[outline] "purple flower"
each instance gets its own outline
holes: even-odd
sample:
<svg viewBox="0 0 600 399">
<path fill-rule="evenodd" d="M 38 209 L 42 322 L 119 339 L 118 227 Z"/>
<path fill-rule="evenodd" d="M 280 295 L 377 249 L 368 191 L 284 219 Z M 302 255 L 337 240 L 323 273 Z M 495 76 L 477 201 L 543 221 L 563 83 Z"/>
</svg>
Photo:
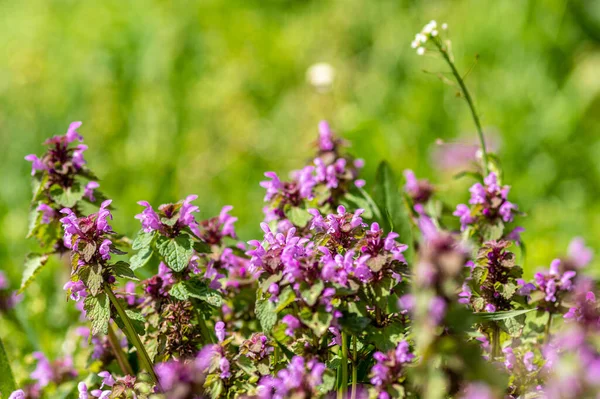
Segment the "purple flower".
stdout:
<svg viewBox="0 0 600 399">
<path fill-rule="evenodd" d="M 593 251 L 589 248 L 585 246 L 585 242 L 583 238 L 579 237 L 575 237 L 570 243 L 568 249 L 568 257 L 571 263 L 577 268 L 582 268 L 586 266 L 590 263 L 593 258 Z"/>
<path fill-rule="evenodd" d="M 504 363 L 505 367 L 509 370 L 512 370 L 516 363 L 516 356 L 515 356 L 512 348 L 511 347 L 507 347 L 503 349 L 502 350 L 502 351 L 505 355 L 505 359 Z"/>
<path fill-rule="evenodd" d="M 536 370 L 537 368 L 533 362 L 535 356 L 533 352 L 529 351 L 528 350 L 523 357 L 523 362 L 527 371 L 531 372 Z"/>
<path fill-rule="evenodd" d="M 275 172 L 268 172 L 264 173 L 264 176 L 272 180 L 260 182 L 260 186 L 266 189 L 266 194 L 264 200 L 265 202 L 270 201 L 283 189 L 283 184 Z"/>
<path fill-rule="evenodd" d="M 40 170 L 41 171 L 46 170 L 46 166 L 42 161 L 42 160 L 38 158 L 35 154 L 30 154 L 26 156 L 25 155 L 25 160 L 32 162 L 32 168 L 31 175 L 34 176 L 36 172 L 36 171 Z"/>
<path fill-rule="evenodd" d="M 84 191 L 84 197 L 88 198 L 90 202 L 95 202 L 94 191 L 96 189 L 100 186 L 98 182 L 94 181 L 91 181 L 86 184 Z"/>
<path fill-rule="evenodd" d="M 77 131 L 78 128 L 81 127 L 82 123 L 81 121 L 75 121 L 77 122 L 72 122 L 69 126 L 65 136 L 67 143 L 70 143 L 76 140 L 83 141 L 83 138 Z"/>
<path fill-rule="evenodd" d="M 47 204 L 45 203 L 40 203 L 36 209 L 38 212 L 42 212 L 42 218 L 41 223 L 45 224 L 49 224 L 56 215 L 56 213 L 54 209 Z"/>
<path fill-rule="evenodd" d="M 485 305 L 484 310 L 487 312 L 492 313 L 496 311 L 496 306 L 490 303 L 489 303 Z"/>
<path fill-rule="evenodd" d="M 79 382 L 78 387 L 78 392 L 79 394 L 78 399 L 89 399 L 88 390 L 88 388 L 85 382 Z"/>
<path fill-rule="evenodd" d="M 221 372 L 220 377 L 224 379 L 227 378 L 231 377 L 230 368 L 230 364 L 226 357 L 222 357 L 219 361 L 219 367 Z"/>
<path fill-rule="evenodd" d="M 325 121 L 321 121 L 318 126 L 319 132 L 319 147 L 321 151 L 330 151 L 334 150 L 335 146 L 333 139 L 333 135 L 330 128 L 328 123 Z"/>
<path fill-rule="evenodd" d="M 48 385 L 55 377 L 54 372 L 50 363 L 43 353 L 39 352 L 35 352 L 31 355 L 37 360 L 36 369 L 31 373 L 30 378 L 37 381 L 40 387 L 44 387 Z"/>
<path fill-rule="evenodd" d="M 461 231 L 464 231 L 470 224 L 474 223 L 476 219 L 471 215 L 471 211 L 469 207 L 467 205 L 463 204 L 459 204 L 456 209 L 453 215 L 459 217 L 460 219 L 461 227 Z"/>
<path fill-rule="evenodd" d="M 102 382 L 100 388 L 101 390 L 104 386 L 111 387 L 115 384 L 115 381 L 110 372 L 106 371 L 102 371 L 98 373 L 98 376 L 102 378 Z"/>
<path fill-rule="evenodd" d="M 191 201 L 197 200 L 198 196 L 196 195 L 189 195 L 183 202 L 180 211 L 179 222 L 184 226 L 192 227 L 197 224 L 194 217 L 193 213 L 199 212 L 199 207 L 191 204 Z"/>
<path fill-rule="evenodd" d="M 136 215 L 135 218 L 141 221 L 143 230 L 148 233 L 160 229 L 162 224 L 161 223 L 158 215 L 147 201 L 139 201 L 138 204 L 147 208 L 139 214 Z"/>
<path fill-rule="evenodd" d="M 110 245 L 112 244 L 111 240 L 107 239 L 106 239 L 104 240 L 103 240 L 100 246 L 98 251 L 103 259 L 106 260 L 110 259 Z"/>
<path fill-rule="evenodd" d="M 466 386 L 463 393 L 460 397 L 460 399 L 493 399 L 498 398 L 493 392 L 489 386 L 484 383 L 480 382 L 474 382 Z"/>
<path fill-rule="evenodd" d="M 86 162 L 83 155 L 83 152 L 87 150 L 88 146 L 84 144 L 79 144 L 75 149 L 73 152 L 72 158 L 72 162 L 75 168 L 77 169 L 81 169 Z"/>
<path fill-rule="evenodd" d="M 429 310 L 432 321 L 435 325 L 440 324 L 444 317 L 447 306 L 445 301 L 442 297 L 435 296 L 430 300 Z"/>
<path fill-rule="evenodd" d="M 276 399 L 288 397 L 292 394 L 299 397 L 313 397 L 317 394 L 316 387 L 322 383 L 322 377 L 326 368 L 325 365 L 315 360 L 306 360 L 299 356 L 294 356 L 286 368 L 278 372 L 276 377 L 272 376 L 265 376 L 259 381 L 258 392 L 259 399 Z"/>
<path fill-rule="evenodd" d="M 426 180 L 418 180 L 412 170 L 406 169 L 403 173 L 405 177 L 406 183 L 404 187 L 404 191 L 410 196 L 415 204 L 422 204 L 427 202 L 433 193 L 434 189 L 432 185 Z"/>
<path fill-rule="evenodd" d="M 215 324 L 215 331 L 218 341 L 222 343 L 225 338 L 226 334 L 225 327 L 225 323 L 221 321 L 220 321 Z"/>
<path fill-rule="evenodd" d="M 301 324 L 299 320 L 295 317 L 292 315 L 287 314 L 289 315 L 285 315 L 282 319 L 282 323 L 287 324 L 287 327 L 285 331 L 286 335 L 291 336 L 289 337 L 294 337 L 296 329 L 300 328 Z"/>
<path fill-rule="evenodd" d="M 8 398 L 9 399 L 27 399 L 25 392 L 21 389 L 18 390 L 13 392 L 12 392 Z"/>
</svg>

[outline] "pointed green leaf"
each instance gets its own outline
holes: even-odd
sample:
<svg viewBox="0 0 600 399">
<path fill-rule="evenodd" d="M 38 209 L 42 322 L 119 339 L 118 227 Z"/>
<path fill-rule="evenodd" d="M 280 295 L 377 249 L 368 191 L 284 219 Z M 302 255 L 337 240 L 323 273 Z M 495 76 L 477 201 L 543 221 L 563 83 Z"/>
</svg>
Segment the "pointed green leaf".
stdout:
<svg viewBox="0 0 600 399">
<path fill-rule="evenodd" d="M 155 232 L 154 231 L 150 232 L 145 232 L 141 229 L 132 243 L 132 248 L 133 250 L 137 250 L 151 246 L 151 244 L 155 236 Z"/>
<path fill-rule="evenodd" d="M 50 189 L 49 193 L 52 200 L 63 207 L 72 208 L 82 199 L 84 194 L 84 190 L 79 183 L 75 182 L 72 187 L 65 189 L 57 185 L 53 185 Z"/>
<path fill-rule="evenodd" d="M 31 253 L 27 255 L 24 266 L 25 268 L 23 275 L 21 286 L 18 292 L 22 293 L 33 280 L 37 275 L 41 269 L 47 262 L 49 256 L 50 255 L 46 254 Z"/>
<path fill-rule="evenodd" d="M 84 299 L 84 308 L 89 319 L 92 325 L 91 335 L 100 334 L 107 334 L 110 317 L 110 305 L 109 298 L 103 293 L 96 296 L 89 296 Z"/>
<path fill-rule="evenodd" d="M 118 277 L 125 278 L 136 281 L 140 281 L 139 280 L 135 275 L 130 266 L 127 262 L 122 261 L 118 261 L 118 262 L 110 266 L 114 274 Z"/>
<path fill-rule="evenodd" d="M 276 307 L 274 303 L 267 299 L 257 299 L 255 309 L 256 316 L 262 328 L 265 333 L 270 333 L 277 321 L 277 316 Z"/>
<path fill-rule="evenodd" d="M 477 321 L 494 321 L 503 320 L 516 317 L 536 310 L 536 307 L 531 309 L 524 309 L 508 311 L 493 312 L 487 313 L 474 313 L 473 315 Z"/>
<path fill-rule="evenodd" d="M 378 207 L 381 211 L 385 228 L 388 232 L 393 231 L 399 234 L 399 241 L 410 246 L 404 253 L 406 259 L 410 263 L 413 257 L 413 241 L 410 217 L 395 176 L 392 169 L 387 162 L 382 161 L 378 167 L 376 177 L 376 183 L 374 189 L 374 200 Z"/>
<path fill-rule="evenodd" d="M 137 254 L 133 255 L 130 259 L 130 266 L 131 270 L 136 270 L 146 265 L 149 261 L 153 255 L 153 251 L 151 247 L 147 247 L 140 250 Z"/>
<path fill-rule="evenodd" d="M 8 397 L 12 392 L 16 390 L 16 385 L 12 371 L 2 340 L 0 338 L 0 397 Z"/>
</svg>

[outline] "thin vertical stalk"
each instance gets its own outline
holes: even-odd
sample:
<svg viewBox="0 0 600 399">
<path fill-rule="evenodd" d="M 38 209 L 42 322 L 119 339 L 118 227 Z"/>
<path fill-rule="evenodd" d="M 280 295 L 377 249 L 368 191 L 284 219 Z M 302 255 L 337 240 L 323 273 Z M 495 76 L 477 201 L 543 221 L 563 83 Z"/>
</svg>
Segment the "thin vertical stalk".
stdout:
<svg viewBox="0 0 600 399">
<path fill-rule="evenodd" d="M 548 314 L 548 320 L 545 327 L 545 335 L 544 342 L 547 343 L 550 339 L 550 332 L 552 321 L 552 314 L 550 311 Z"/>
<path fill-rule="evenodd" d="M 155 373 L 152 362 L 133 326 L 131 321 L 109 285 L 105 283 L 103 287 L 110 300 L 117 312 L 123 323 L 124 327 L 123 331 L 129 340 L 137 350 L 140 361 L 143 367 L 151 376 L 157 386 L 159 385 L 158 379 Z"/>
<path fill-rule="evenodd" d="M 122 349 L 118 339 L 115 333 L 112 325 L 109 325 L 108 330 L 108 339 L 118 364 L 122 371 L 126 375 L 134 375 L 132 368 Z"/>
<path fill-rule="evenodd" d="M 447 64 L 449 65 L 453 75 L 460 87 L 463 95 L 470 109 L 478 133 L 482 154 L 483 168 L 485 176 L 489 175 L 488 159 L 488 155 L 483 130 L 481 126 L 480 120 L 470 93 L 449 54 L 446 48 L 442 44 L 440 39 L 433 39 L 433 42 L 439 50 Z"/>
<path fill-rule="evenodd" d="M 342 331 L 341 334 L 341 359 L 340 364 L 341 372 L 340 374 L 341 382 L 338 388 L 338 399 L 343 399 L 347 391 L 348 383 L 348 340 L 346 332 Z"/>
<path fill-rule="evenodd" d="M 357 338 L 353 334 L 352 339 L 352 347 L 353 345 L 352 353 L 353 351 L 352 358 L 352 382 L 351 395 L 351 399 L 356 399 L 357 389 L 358 358 L 357 353 Z"/>
<path fill-rule="evenodd" d="M 497 323 L 494 322 L 493 330 L 492 334 L 492 361 L 500 356 L 500 328 Z"/>
</svg>

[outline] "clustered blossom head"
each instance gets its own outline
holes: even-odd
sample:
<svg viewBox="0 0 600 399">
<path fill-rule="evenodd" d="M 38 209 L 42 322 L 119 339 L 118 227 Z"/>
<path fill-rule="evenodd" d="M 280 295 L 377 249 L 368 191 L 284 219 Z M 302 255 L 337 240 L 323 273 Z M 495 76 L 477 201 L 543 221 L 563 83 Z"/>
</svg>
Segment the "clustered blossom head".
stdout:
<svg viewBox="0 0 600 399">
<path fill-rule="evenodd" d="M 326 368 L 325 364 L 319 362 L 313 359 L 307 360 L 299 356 L 295 356 L 291 360 L 287 368 L 279 371 L 276 376 L 266 376 L 260 379 L 257 393 L 258 399 L 282 399 L 291 397 L 306 398 L 317 396 L 317 387 L 323 382 L 322 377 Z"/>
<path fill-rule="evenodd" d="M 400 281 L 401 277 L 399 266 L 407 262 L 402 253 L 407 249 L 406 245 L 397 243 L 398 234 L 391 232 L 385 235 L 377 223 L 373 223 L 369 230 L 360 216 L 364 210 L 360 209 L 352 213 L 347 212 L 344 206 L 338 206 L 337 213 L 324 216 L 315 208 L 308 211 L 314 216 L 310 224 L 310 231 L 315 233 L 306 237 L 296 236 L 296 228 L 291 228 L 286 235 L 281 233 L 273 234 L 265 222 L 261 226 L 265 234 L 262 242 L 255 240 L 248 243 L 255 248 L 247 252 L 251 256 L 250 263 L 253 270 L 270 274 L 282 273 L 284 278 L 283 283 L 297 284 L 303 282 L 311 284 L 318 280 L 330 282 L 343 287 L 348 287 L 349 279 L 361 285 L 380 280 L 383 276 L 388 275 Z M 280 289 L 275 283 L 268 290 L 276 297 Z"/>
<path fill-rule="evenodd" d="M 405 376 L 404 371 L 405 367 L 413 361 L 415 356 L 410 351 L 409 345 L 407 341 L 401 341 L 395 349 L 388 352 L 389 353 L 376 352 L 373 356 L 376 362 L 370 372 L 370 381 L 375 387 L 378 393 L 378 399 L 387 399 L 391 398 L 390 392 L 395 392 L 394 385 L 400 384 Z"/>
<path fill-rule="evenodd" d="M 139 201 L 138 204 L 146 208 L 134 218 L 141 220 L 142 227 L 145 232 L 157 231 L 161 234 L 170 237 L 177 236 L 181 230 L 187 227 L 197 236 L 200 236 L 199 226 L 195 218 L 194 213 L 199 212 L 199 208 L 190 203 L 196 199 L 198 195 L 189 195 L 183 200 L 175 204 L 165 204 L 158 206 L 158 214 L 147 201 Z"/>
<path fill-rule="evenodd" d="M 200 222 L 199 229 L 200 233 L 199 236 L 207 243 L 213 245 L 221 244 L 224 237 L 230 237 L 234 239 L 237 238 L 235 233 L 234 224 L 237 220 L 237 218 L 230 215 L 229 212 L 234 208 L 231 206 L 224 206 L 220 212 L 219 216 Z"/>
<path fill-rule="evenodd" d="M 358 178 L 359 171 L 365 165 L 363 160 L 340 155 L 339 149 L 341 141 L 334 138 L 328 124 L 324 121 L 319 124 L 320 137 L 319 142 L 319 154 L 313 161 L 313 163 L 291 173 L 292 180 L 290 182 L 282 181 L 275 172 L 266 172 L 265 176 L 270 179 L 259 183 L 266 190 L 265 201 L 271 203 L 264 210 L 266 217 L 265 222 L 279 221 L 279 230 L 283 232 L 292 227 L 292 223 L 286 218 L 285 212 L 288 206 L 296 207 L 305 202 L 316 202 L 319 206 L 336 204 L 339 198 L 349 191 L 353 184 L 359 187 L 364 187 L 365 181 Z"/>
<path fill-rule="evenodd" d="M 592 334 L 588 334 L 582 329 L 574 326 L 555 336 L 553 340 L 544 347 L 542 351 L 545 359 L 544 370 L 548 375 L 543 391 L 546 398 L 551 399 L 570 399 L 596 397 L 600 389 L 600 354 L 595 342 L 597 338 Z"/>
<path fill-rule="evenodd" d="M 112 247 L 112 241 L 106 237 L 113 233 L 112 229 L 107 220 L 112 218 L 111 212 L 108 208 L 112 201 L 107 200 L 102 203 L 98 212 L 85 217 L 78 217 L 71 209 L 67 208 L 62 209 L 61 213 L 67 215 L 60 219 L 64 229 L 64 245 L 75 253 L 78 261 L 77 266 L 78 267 L 94 263 L 104 264 L 111 257 L 110 253 L 117 251 Z"/>
<path fill-rule="evenodd" d="M 259 361 L 265 359 L 274 351 L 274 347 L 269 344 L 269 339 L 262 333 L 254 333 L 251 337 L 243 342 L 240 348 L 240 354 L 244 354 L 249 358 L 255 361 Z"/>
<path fill-rule="evenodd" d="M 424 47 L 428 40 L 432 38 L 438 37 L 439 33 L 437 23 L 437 22 L 433 20 L 426 24 L 420 33 L 416 34 L 415 38 L 411 44 L 411 48 L 416 49 L 417 55 L 423 55 L 426 51 L 425 47 Z M 444 22 L 441 26 L 441 30 L 446 30 L 448 25 Z"/>
<path fill-rule="evenodd" d="M 573 284 L 572 279 L 576 276 L 576 272 L 571 270 L 560 273 L 560 267 L 561 261 L 558 259 L 554 259 L 551 263 L 549 270 L 539 272 L 534 275 L 534 282 L 535 288 L 541 301 L 538 307 L 550 311 L 555 310 L 559 307 L 564 294 L 572 290 Z M 535 299 L 535 293 L 529 294 Z"/>
<path fill-rule="evenodd" d="M 483 221 L 491 224 L 500 220 L 507 223 L 512 221 L 517 210 L 517 206 L 507 199 L 510 188 L 509 186 L 499 186 L 496 174 L 492 171 L 484 180 L 484 186 L 480 183 L 476 183 L 470 188 L 471 196 L 469 203 L 471 207 L 464 204 L 459 204 L 456 209 L 453 215 L 460 218 L 462 232 L 470 226 Z"/>
<path fill-rule="evenodd" d="M 33 356 L 36 361 L 36 367 L 29 377 L 36 383 L 30 388 L 33 392 L 38 391 L 52 383 L 58 385 L 63 382 L 72 380 L 77 376 L 77 372 L 73 369 L 73 359 L 69 356 L 50 362 L 42 352 L 34 352 Z"/>
<path fill-rule="evenodd" d="M 433 186 L 428 180 L 422 179 L 417 179 L 413 171 L 408 169 L 404 171 L 404 174 L 406 182 L 404 188 L 404 190 L 412 200 L 414 204 L 425 204 L 430 199 L 433 194 L 435 190 Z"/>
<path fill-rule="evenodd" d="M 521 277 L 522 269 L 515 265 L 515 255 L 505 249 L 511 244 L 506 241 L 491 241 L 486 243 L 480 248 L 476 261 L 471 267 L 471 276 L 469 280 L 471 287 L 465 287 L 458 297 L 469 298 L 471 304 L 476 312 L 484 311 L 489 312 L 512 310 L 511 300 L 518 288 L 519 283 L 517 279 Z"/>
<path fill-rule="evenodd" d="M 563 315 L 564 319 L 568 322 L 574 322 L 583 328 L 595 331 L 600 327 L 600 305 L 597 300 L 597 296 L 594 292 L 594 284 L 590 279 L 585 278 L 583 279 L 578 279 L 573 288 L 572 295 L 567 302 L 575 306 L 570 306 L 568 312 Z"/>
</svg>

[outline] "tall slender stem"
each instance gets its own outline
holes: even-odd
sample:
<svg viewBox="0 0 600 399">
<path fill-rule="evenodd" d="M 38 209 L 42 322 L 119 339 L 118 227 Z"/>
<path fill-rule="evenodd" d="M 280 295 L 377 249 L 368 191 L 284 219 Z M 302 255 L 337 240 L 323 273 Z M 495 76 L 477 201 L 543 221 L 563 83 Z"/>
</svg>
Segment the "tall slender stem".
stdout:
<svg viewBox="0 0 600 399">
<path fill-rule="evenodd" d="M 344 398 L 347 391 L 348 383 L 348 340 L 346 332 L 342 331 L 341 334 L 341 359 L 340 363 L 341 371 L 340 378 L 341 376 L 341 382 L 338 388 L 338 399 Z"/>
<path fill-rule="evenodd" d="M 357 353 L 357 338 L 354 334 L 352 337 L 352 347 L 353 345 L 352 353 L 353 351 L 352 358 L 352 382 L 351 395 L 351 399 L 356 399 L 357 389 L 358 358 Z"/>
<path fill-rule="evenodd" d="M 123 331 L 129 340 L 135 347 L 138 353 L 139 358 L 142 365 L 151 376 L 157 386 L 159 385 L 158 379 L 155 373 L 152 362 L 133 326 L 133 325 L 111 288 L 109 284 L 104 284 L 103 288 L 117 312 L 123 323 L 124 327 Z"/>
<path fill-rule="evenodd" d="M 545 327 L 545 337 L 544 339 L 546 343 L 549 341 L 550 337 L 550 332 L 552 320 L 552 314 L 550 311 L 548 314 L 548 320 Z"/>
<path fill-rule="evenodd" d="M 497 323 L 494 322 L 494 325 L 492 335 L 492 360 L 493 360 L 500 356 L 500 328 Z"/>
<path fill-rule="evenodd" d="M 109 324 L 108 331 L 108 339 L 118 364 L 122 371 L 126 375 L 134 375 L 132 368 L 122 349 L 118 339 L 114 331 L 113 326 Z"/>
<path fill-rule="evenodd" d="M 463 95 L 470 109 L 477 131 L 479 138 L 482 153 L 483 169 L 486 176 L 489 174 L 488 157 L 486 145 L 483 131 L 478 114 L 471 96 L 463 80 L 449 54 L 439 38 L 432 41 L 434 42 L 445 60 L 450 67 L 455 78 L 461 89 Z"/>
</svg>

